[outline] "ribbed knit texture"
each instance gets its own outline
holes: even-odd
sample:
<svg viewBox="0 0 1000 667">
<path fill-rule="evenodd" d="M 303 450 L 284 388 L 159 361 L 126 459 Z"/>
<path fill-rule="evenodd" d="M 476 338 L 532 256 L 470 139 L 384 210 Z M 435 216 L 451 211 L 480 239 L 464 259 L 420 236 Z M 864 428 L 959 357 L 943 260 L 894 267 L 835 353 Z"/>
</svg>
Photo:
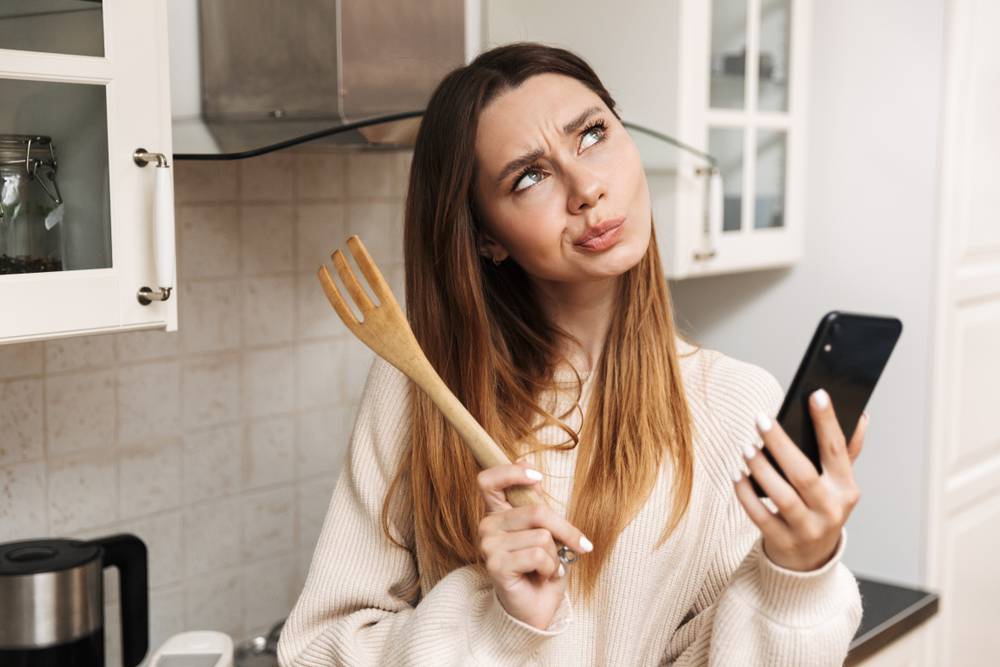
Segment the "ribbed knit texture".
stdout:
<svg viewBox="0 0 1000 667">
<path fill-rule="evenodd" d="M 760 441 L 753 422 L 758 411 L 776 417 L 784 393 L 774 376 L 762 368 L 707 348 L 680 360 L 694 427 L 695 475 L 690 507 L 674 534 L 659 549 L 654 548 L 669 516 L 672 469 L 665 463 L 647 503 L 621 533 L 600 577 L 596 599 L 584 609 L 566 595 L 550 626 L 544 632 L 518 620 L 504 610 L 484 569 L 469 564 L 434 582 L 420 572 L 421 551 L 396 548 L 383 534 L 379 518 L 386 489 L 404 447 L 408 428 L 408 378 L 379 357 L 374 360 L 362 395 L 345 464 L 335 487 L 305 585 L 281 633 L 277 656 L 282 667 L 440 665 L 757 665 L 776 666 L 841 665 L 862 617 L 861 600 L 856 580 L 840 560 L 846 541 L 846 530 L 832 559 L 815 571 L 797 572 L 777 566 L 763 554 L 761 535 L 737 499 L 728 471 L 742 466 L 741 445 Z M 538 465 L 548 474 L 541 483 L 556 500 L 551 503 L 563 516 L 570 497 L 577 449 L 546 453 Z M 422 593 L 414 607 L 391 595 L 411 581 L 419 581 Z M 394 535 L 413 545 L 412 521 L 394 517 Z M 548 425 L 538 432 L 543 443 L 565 442 L 566 432 Z M 572 405 L 572 390 L 553 396 L 559 406 Z M 566 421 L 578 428 L 583 415 L 576 411 Z M 581 402 L 584 410 L 592 384 L 588 378 Z M 678 338 L 679 353 L 693 349 Z"/>
</svg>

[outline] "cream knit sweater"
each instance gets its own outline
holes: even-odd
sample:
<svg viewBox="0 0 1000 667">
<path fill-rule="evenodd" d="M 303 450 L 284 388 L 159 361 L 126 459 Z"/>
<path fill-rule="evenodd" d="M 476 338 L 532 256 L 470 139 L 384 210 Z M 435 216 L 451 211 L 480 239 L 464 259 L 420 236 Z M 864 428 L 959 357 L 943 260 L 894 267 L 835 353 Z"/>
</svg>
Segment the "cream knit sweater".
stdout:
<svg viewBox="0 0 1000 667">
<path fill-rule="evenodd" d="M 695 476 L 690 507 L 675 533 L 658 550 L 653 548 L 666 522 L 670 503 L 671 469 L 666 463 L 647 503 L 620 535 L 599 581 L 598 595 L 591 606 L 580 609 L 567 593 L 549 628 L 540 631 L 505 612 L 484 569 L 469 565 L 454 570 L 437 582 L 426 581 L 419 567 L 422 554 L 396 547 L 383 535 L 378 518 L 388 483 L 403 448 L 408 426 L 408 378 L 379 357 L 374 360 L 365 385 L 344 467 L 335 487 L 305 584 L 281 634 L 278 655 L 281 667 L 394 665 L 441 666 L 452 665 L 789 665 L 841 665 L 863 613 L 856 579 L 840 560 L 846 541 L 845 531 L 833 559 L 815 571 L 797 572 L 774 565 L 761 550 L 761 535 L 737 499 L 728 472 L 742 464 L 740 446 L 747 441 L 760 442 L 752 422 L 758 410 L 775 417 L 784 393 L 770 372 L 707 348 L 680 360 L 694 426 Z M 570 496 L 576 451 L 545 452 L 539 465 L 547 474 L 541 485 L 560 502 L 550 501 L 563 515 Z M 401 601 L 390 593 L 418 578 L 423 592 L 416 606 Z M 566 432 L 548 425 L 538 432 L 543 442 L 554 444 L 565 441 Z M 572 390 L 558 393 L 549 405 L 572 405 Z M 582 416 L 577 409 L 567 423 L 579 428 Z M 412 531 L 401 525 L 399 534 L 412 543 Z M 677 338 L 678 353 L 694 350 Z M 585 410 L 590 388 L 589 377 L 581 403 Z"/>
</svg>

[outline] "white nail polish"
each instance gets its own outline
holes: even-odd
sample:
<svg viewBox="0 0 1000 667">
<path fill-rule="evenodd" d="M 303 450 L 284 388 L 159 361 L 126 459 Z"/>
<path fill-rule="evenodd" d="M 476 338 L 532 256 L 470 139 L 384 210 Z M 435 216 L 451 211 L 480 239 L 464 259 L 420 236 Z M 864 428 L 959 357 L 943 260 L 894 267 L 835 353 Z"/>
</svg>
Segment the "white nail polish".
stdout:
<svg viewBox="0 0 1000 667">
<path fill-rule="evenodd" d="M 584 536 L 580 536 L 580 545 L 581 549 L 585 552 L 590 552 L 593 548 L 593 544 Z"/>
<path fill-rule="evenodd" d="M 542 473 L 533 469 L 527 469 L 524 474 L 529 478 L 537 481 L 542 479 L 543 477 Z"/>
<path fill-rule="evenodd" d="M 759 450 L 763 450 L 764 446 L 764 441 L 760 440 L 754 443 L 755 447 Z"/>
<path fill-rule="evenodd" d="M 730 470 L 730 477 L 734 483 L 738 482 L 742 477 L 743 474 L 741 468 L 737 467 Z"/>
<path fill-rule="evenodd" d="M 767 416 L 761 413 L 756 416 L 756 422 L 758 429 L 762 432 L 768 432 L 772 428 L 772 424 L 771 420 Z"/>
<path fill-rule="evenodd" d="M 812 395 L 813 402 L 816 407 L 822 409 L 826 408 L 829 404 L 829 397 L 826 391 L 822 389 L 817 389 Z"/>
<path fill-rule="evenodd" d="M 756 455 L 758 451 L 756 447 L 749 443 L 745 443 L 743 447 L 743 454 L 745 458 L 749 459 Z"/>
<path fill-rule="evenodd" d="M 565 569 L 564 564 L 560 563 L 558 571 L 558 575 L 560 578 L 564 576 L 565 576 Z"/>
</svg>

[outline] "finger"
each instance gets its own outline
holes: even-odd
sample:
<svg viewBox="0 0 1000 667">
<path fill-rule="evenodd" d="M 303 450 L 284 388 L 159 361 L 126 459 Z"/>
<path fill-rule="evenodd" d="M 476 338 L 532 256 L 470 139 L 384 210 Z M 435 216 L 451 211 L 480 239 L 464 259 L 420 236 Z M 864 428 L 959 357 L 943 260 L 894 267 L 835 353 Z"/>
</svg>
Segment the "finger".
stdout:
<svg viewBox="0 0 1000 667">
<path fill-rule="evenodd" d="M 511 552 L 502 561 L 511 573 L 525 574 L 536 571 L 545 578 L 555 578 L 561 564 L 557 557 L 552 557 L 542 547 L 532 547 Z"/>
<path fill-rule="evenodd" d="M 484 556 L 488 558 L 495 553 L 507 553 L 519 550 L 537 547 L 544 549 L 552 559 L 560 563 L 557 549 L 551 532 L 543 528 L 509 532 L 501 532 L 489 535 L 483 538 L 481 546 Z"/>
<path fill-rule="evenodd" d="M 792 541 L 792 535 L 789 527 L 781 516 L 772 512 L 756 495 L 748 477 L 740 471 L 738 479 L 735 484 L 735 491 L 738 499 L 751 519 L 765 535 L 780 543 L 786 543 Z"/>
<path fill-rule="evenodd" d="M 549 556 L 557 563 L 557 567 L 562 564 L 559 558 L 557 547 L 551 532 L 543 528 L 539 528 L 526 531 L 517 531 L 510 533 L 505 533 L 506 538 L 504 546 L 510 552 L 526 548 L 539 547 L 544 549 Z"/>
<path fill-rule="evenodd" d="M 555 540 L 575 551 L 588 552 L 594 548 L 591 542 L 584 536 L 582 532 L 565 519 L 557 514 L 548 505 L 531 505 L 523 507 L 514 508 L 499 515 L 498 528 L 506 532 L 518 531 L 533 528 L 547 528 Z"/>
<path fill-rule="evenodd" d="M 844 479 L 851 474 L 851 462 L 847 452 L 846 439 L 837 419 L 835 409 L 826 390 L 818 389 L 809 396 L 809 408 L 818 442 L 823 471 L 840 480 Z"/>
<path fill-rule="evenodd" d="M 847 447 L 849 459 L 853 463 L 861 452 L 863 446 L 865 434 L 869 423 L 869 415 L 865 411 L 860 418 L 849 443 Z"/>
<path fill-rule="evenodd" d="M 525 464 L 502 464 L 482 470 L 477 476 L 477 482 L 486 503 L 488 513 L 504 511 L 513 508 L 507 500 L 504 491 L 507 487 L 522 485 L 536 485 L 541 477 L 541 473 L 532 469 Z M 539 479 L 534 479 L 533 474 Z"/>
<path fill-rule="evenodd" d="M 550 551 L 552 556 L 558 560 L 558 554 L 552 534 L 547 528 L 536 528 L 525 530 L 506 532 L 501 532 L 487 536 L 482 541 L 483 551 L 489 554 L 499 550 L 509 552 L 532 547 L 540 547 Z"/>
<path fill-rule="evenodd" d="M 809 507 L 815 508 L 824 497 L 820 484 L 819 475 L 813 463 L 791 439 L 776 420 L 772 420 L 763 414 L 758 414 L 756 422 L 756 428 L 768 450 L 774 458 L 778 466 L 784 473 L 788 481 Z M 744 453 L 750 453 L 747 448 Z M 761 457 L 767 462 L 766 457 Z"/>
<path fill-rule="evenodd" d="M 784 479 L 780 475 L 762 453 L 752 445 L 748 445 L 743 452 L 751 473 L 768 497 L 772 500 L 786 522 L 793 530 L 806 526 L 809 518 L 809 509 L 805 504 L 797 491 Z M 761 435 L 771 436 L 770 432 Z"/>
</svg>

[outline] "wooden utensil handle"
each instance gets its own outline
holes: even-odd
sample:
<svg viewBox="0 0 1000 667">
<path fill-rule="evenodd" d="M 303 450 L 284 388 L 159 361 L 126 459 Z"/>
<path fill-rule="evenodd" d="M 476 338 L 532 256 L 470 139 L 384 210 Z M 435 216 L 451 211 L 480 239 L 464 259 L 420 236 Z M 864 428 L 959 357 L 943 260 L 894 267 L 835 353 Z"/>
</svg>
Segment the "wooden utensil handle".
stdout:
<svg viewBox="0 0 1000 667">
<path fill-rule="evenodd" d="M 426 393 L 458 432 L 469 448 L 482 469 L 513 462 L 450 390 L 430 364 L 418 366 L 412 378 Z M 527 505 L 544 503 L 544 499 L 529 486 L 511 487 L 506 495 L 513 506 L 518 507 Z"/>
<path fill-rule="evenodd" d="M 408 374 L 426 393 L 458 432 L 470 449 L 480 466 L 485 469 L 493 466 L 513 463 L 503 451 L 451 391 L 424 356 L 425 363 L 416 364 Z M 521 507 L 538 504 L 548 505 L 544 498 L 529 485 L 519 485 L 505 488 L 505 496 L 512 506 Z M 556 540 L 561 562 L 568 564 L 574 562 L 577 556 L 572 549 Z"/>
</svg>

